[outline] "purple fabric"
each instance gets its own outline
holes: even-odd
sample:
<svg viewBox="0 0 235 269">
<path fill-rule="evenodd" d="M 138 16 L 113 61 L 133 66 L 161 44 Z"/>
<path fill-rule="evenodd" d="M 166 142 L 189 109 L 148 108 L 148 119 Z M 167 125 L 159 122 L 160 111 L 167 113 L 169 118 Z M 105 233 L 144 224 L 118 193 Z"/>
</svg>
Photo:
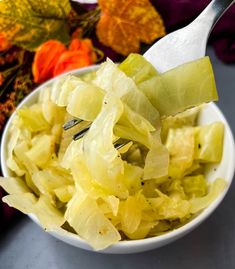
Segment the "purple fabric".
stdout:
<svg viewBox="0 0 235 269">
<path fill-rule="evenodd" d="M 2 202 L 1 201 L 2 197 L 6 194 L 5 193 L 0 186 L 0 234 L 2 230 L 2 229 L 6 227 L 10 221 L 15 215 L 16 211 L 15 209 L 11 208 L 6 204 Z"/>
<path fill-rule="evenodd" d="M 152 3 L 160 13 L 162 16 L 166 26 L 167 33 L 180 28 L 186 25 L 194 19 L 211 1 L 209 0 L 151 0 Z M 216 25 L 211 34 L 209 42 L 214 46 L 217 57 L 226 63 L 235 62 L 235 4 L 233 4 L 227 12 L 223 16 Z"/>
</svg>

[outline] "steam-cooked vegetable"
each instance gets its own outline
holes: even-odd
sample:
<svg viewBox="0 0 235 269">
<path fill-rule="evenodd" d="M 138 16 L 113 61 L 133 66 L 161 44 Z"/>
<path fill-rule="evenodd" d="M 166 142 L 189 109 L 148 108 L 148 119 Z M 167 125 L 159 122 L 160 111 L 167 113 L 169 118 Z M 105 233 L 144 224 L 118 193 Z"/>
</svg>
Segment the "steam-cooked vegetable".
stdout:
<svg viewBox="0 0 235 269">
<path fill-rule="evenodd" d="M 19 109 L 11 127 L 9 143 L 7 147 L 8 155 L 7 164 L 15 177 L 0 179 L 0 184 L 9 194 L 2 200 L 27 214 L 33 213 L 45 229 L 54 230 L 67 222 L 79 236 L 83 238 L 96 250 L 103 249 L 123 239 L 138 239 L 158 235 L 181 226 L 195 214 L 207 207 L 225 189 L 225 180 L 219 179 L 208 185 L 204 169 L 207 163 L 216 163 L 221 160 L 223 145 L 223 126 L 220 122 L 204 126 L 196 126 L 196 119 L 200 108 L 184 111 L 188 108 L 217 98 L 212 69 L 208 58 L 189 63 L 160 75 L 142 56 L 131 54 L 119 67 L 109 60 L 101 65 L 96 74 L 83 79 L 68 75 L 57 79 L 53 85 L 42 89 L 37 103 L 27 108 Z M 62 129 L 62 124 L 74 117 L 84 120 L 66 133 Z M 77 141 L 72 141 L 72 135 L 90 126 L 86 134 Z M 120 149 L 115 147 L 115 142 L 119 139 L 128 143 Z"/>
</svg>

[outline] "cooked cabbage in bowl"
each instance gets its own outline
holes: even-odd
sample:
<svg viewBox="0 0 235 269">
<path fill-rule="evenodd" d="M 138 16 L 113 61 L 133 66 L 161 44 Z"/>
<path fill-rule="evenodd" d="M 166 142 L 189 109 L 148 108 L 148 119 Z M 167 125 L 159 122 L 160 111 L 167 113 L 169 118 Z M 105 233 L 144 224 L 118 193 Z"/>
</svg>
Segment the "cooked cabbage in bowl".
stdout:
<svg viewBox="0 0 235 269">
<path fill-rule="evenodd" d="M 3 198 L 3 201 L 27 214 L 33 213 L 45 229 L 51 231 L 56 230 L 60 227 L 83 238 L 96 250 L 101 250 L 122 240 L 131 240 L 159 236 L 180 227 L 188 222 L 210 204 L 226 187 L 226 181 L 217 176 L 212 182 L 207 181 L 208 170 L 215 169 L 223 155 L 224 133 L 224 124 L 218 121 L 199 126 L 196 120 L 205 102 L 217 100 L 217 95 L 213 73 L 208 57 L 181 66 L 160 75 L 141 55 L 132 54 L 118 66 L 108 60 L 99 67 L 96 73 L 92 72 L 84 76 L 64 75 L 41 87 L 37 101 L 27 107 L 20 107 L 12 119 L 9 128 L 9 137 L 6 153 L 6 164 L 11 172 L 11 177 L 0 179 L 0 185 L 10 194 Z M 62 129 L 63 123 L 75 118 L 83 120 L 67 132 Z M 80 139 L 73 141 L 72 136 L 86 128 L 88 129 Z M 117 141 L 123 143 L 123 147 L 116 147 Z"/>
</svg>

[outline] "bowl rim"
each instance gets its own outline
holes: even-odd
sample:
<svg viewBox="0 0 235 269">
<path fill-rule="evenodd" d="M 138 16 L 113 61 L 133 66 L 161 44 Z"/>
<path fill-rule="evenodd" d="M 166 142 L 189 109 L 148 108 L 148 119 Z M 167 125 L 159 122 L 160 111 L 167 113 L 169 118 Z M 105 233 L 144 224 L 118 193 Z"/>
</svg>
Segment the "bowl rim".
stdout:
<svg viewBox="0 0 235 269">
<path fill-rule="evenodd" d="M 227 185 L 224 191 L 206 208 L 184 225 L 174 230 L 168 232 L 164 234 L 143 239 L 127 240 L 120 241 L 99 252 L 112 253 L 120 253 L 125 250 L 126 250 L 128 254 L 128 249 L 133 247 L 137 248 L 139 247 L 143 249 L 148 246 L 167 241 L 176 239 L 186 234 L 195 228 L 215 211 L 215 209 L 219 206 L 226 195 L 232 183 L 235 169 L 235 146 L 233 134 L 227 120 L 222 112 L 214 102 L 211 102 L 206 105 L 209 106 L 219 115 L 220 119 L 224 124 L 232 148 L 230 162 L 232 164 L 226 179 Z M 18 104 L 17 109 L 25 105 L 32 98 L 38 94 L 40 90 L 62 77 L 68 75 L 81 75 L 90 71 L 96 70 L 101 65 L 93 65 L 91 66 L 82 68 L 64 73 L 43 83 L 37 87 Z M 48 231 L 50 234 L 68 243 L 81 248 L 94 251 L 87 242 L 78 235 L 70 232 L 60 227 L 60 228 L 52 231 Z M 1 166 L 3 175 L 5 178 L 10 176 L 6 163 L 6 154 L 5 145 L 7 145 L 8 134 L 9 128 L 16 114 L 16 110 L 8 120 L 2 133 L 2 137 L 0 147 Z M 29 217 L 41 227 L 41 226 L 35 215 L 31 214 L 28 214 Z M 68 240 L 64 240 L 60 237 L 64 237 Z M 69 239 L 74 242 L 68 242 Z M 147 248 L 152 249 L 156 247 Z M 138 252 L 137 250 L 132 252 Z"/>
</svg>

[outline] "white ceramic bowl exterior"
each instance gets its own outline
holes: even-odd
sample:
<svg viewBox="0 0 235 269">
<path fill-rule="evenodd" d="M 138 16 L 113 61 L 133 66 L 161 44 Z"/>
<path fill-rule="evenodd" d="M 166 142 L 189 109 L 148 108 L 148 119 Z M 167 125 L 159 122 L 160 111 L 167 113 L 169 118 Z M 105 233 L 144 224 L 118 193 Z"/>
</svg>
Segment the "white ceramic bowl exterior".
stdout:
<svg viewBox="0 0 235 269">
<path fill-rule="evenodd" d="M 235 164 L 235 149 L 233 136 L 229 126 L 225 118 L 219 108 L 213 103 L 207 104 L 200 114 L 199 121 L 199 125 L 208 124 L 212 122 L 219 121 L 223 122 L 225 127 L 223 156 L 220 164 L 215 166 L 217 169 L 210 168 L 207 177 L 208 181 L 212 181 L 219 177 L 223 178 L 228 182 L 226 189 L 220 194 L 218 198 L 214 201 L 204 210 L 197 216 L 193 218 L 190 222 L 177 229 L 162 235 L 155 237 L 138 240 L 122 241 L 115 244 L 101 251 L 102 253 L 123 254 L 142 252 L 163 246 L 185 235 L 194 229 L 210 215 L 217 207 L 221 203 L 229 188 L 233 179 Z M 80 248 L 88 250 L 93 250 L 86 242 L 77 235 L 73 234 L 61 228 L 57 230 L 49 233 L 55 237 L 67 243 Z M 1 150 L 1 163 L 3 175 L 6 177 L 12 175 L 6 164 L 6 150 L 9 137 L 9 129 L 15 114 L 15 112 L 9 120 L 2 135 Z M 36 102 L 39 93 L 45 86 L 49 86 L 54 81 L 59 78 L 57 77 L 43 84 L 30 94 L 19 104 L 18 108 L 25 106 L 28 106 Z M 86 73 L 93 70 L 97 69 L 97 66 L 92 66 L 90 67 L 84 68 L 70 72 L 70 74 L 79 75 Z M 40 225 L 37 219 L 34 215 L 29 215 L 31 219 Z M 66 75 L 64 74 L 60 76 Z"/>
</svg>

